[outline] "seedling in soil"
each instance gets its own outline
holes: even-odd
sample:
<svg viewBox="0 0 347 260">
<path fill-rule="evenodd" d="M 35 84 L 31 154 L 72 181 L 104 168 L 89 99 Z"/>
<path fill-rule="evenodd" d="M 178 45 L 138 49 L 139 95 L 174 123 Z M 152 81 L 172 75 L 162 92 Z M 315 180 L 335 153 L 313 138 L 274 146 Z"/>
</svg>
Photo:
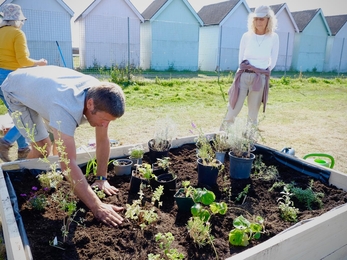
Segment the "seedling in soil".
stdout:
<svg viewBox="0 0 347 260">
<path fill-rule="evenodd" d="M 298 209 L 294 207 L 294 205 L 293 200 L 292 202 L 290 198 L 294 194 L 290 193 L 290 189 L 286 186 L 284 186 L 284 190 L 281 192 L 282 196 L 282 197 L 278 199 L 279 203 L 278 203 L 280 211 L 281 217 L 283 220 L 291 222 L 296 222 L 297 220 L 297 214 L 299 211 Z"/>
<path fill-rule="evenodd" d="M 93 186 L 92 188 L 95 194 L 101 199 L 105 198 L 106 196 L 106 195 L 103 190 L 100 190 L 97 186 Z"/>
<path fill-rule="evenodd" d="M 248 191 L 249 193 L 250 184 L 249 184 L 242 190 L 244 191 L 241 191 L 235 199 L 238 203 L 243 197 L 243 200 L 241 204 L 245 204 L 244 203 L 247 197 Z"/>
<path fill-rule="evenodd" d="M 190 188 L 191 196 L 195 204 L 191 208 L 191 212 L 193 216 L 188 221 L 187 228 L 190 236 L 196 244 L 200 247 L 204 246 L 207 244 L 211 244 L 218 260 L 218 255 L 215 247 L 213 243 L 214 237 L 210 234 L 211 230 L 210 222 L 209 221 L 212 215 L 219 213 L 220 214 L 225 215 L 227 211 L 227 204 L 224 202 L 218 203 L 214 202 L 215 200 L 215 194 L 211 191 L 207 190 L 206 188 L 202 189 L 198 188 Z M 209 206 L 209 210 L 208 210 L 202 205 Z"/>
<path fill-rule="evenodd" d="M 179 253 L 177 249 L 175 249 L 171 248 L 171 244 L 173 243 L 174 239 L 174 237 L 171 232 L 169 232 L 164 234 L 160 233 L 156 234 L 155 237 L 155 241 L 160 243 L 159 244 L 159 248 L 163 250 L 161 254 L 148 254 L 148 260 L 158 260 L 162 259 L 177 260 L 184 259 L 184 255 L 181 253 Z"/>
<path fill-rule="evenodd" d="M 264 226 L 263 224 L 264 220 L 262 217 L 258 216 L 256 217 L 254 222 L 251 222 L 241 215 L 240 216 L 234 219 L 233 223 L 234 229 L 230 231 L 229 236 L 229 243 L 235 246 L 246 246 L 248 245 L 250 240 L 253 239 L 259 239 L 263 230 Z"/>
<path fill-rule="evenodd" d="M 38 175 L 38 179 L 40 183 L 40 184 L 43 188 L 52 189 L 56 189 L 58 184 L 63 180 L 63 176 L 61 172 L 62 171 L 57 170 L 57 166 L 54 162 L 53 164 L 52 162 L 51 169 L 53 169 L 47 172 L 42 172 L 42 173 Z"/>
<path fill-rule="evenodd" d="M 253 178 L 256 179 L 262 179 L 266 181 L 273 180 L 277 180 L 279 176 L 279 173 L 276 167 L 272 165 L 268 166 L 262 161 L 262 155 L 256 155 L 256 157 L 253 164 L 252 165 L 253 170 L 254 170 L 253 174 Z"/>
<path fill-rule="evenodd" d="M 319 208 L 323 208 L 323 203 L 321 199 L 324 197 L 324 193 L 320 192 L 314 192 L 312 188 L 313 184 L 313 180 L 311 180 L 310 183 L 309 187 L 307 189 L 303 189 L 295 186 L 291 184 L 289 186 L 290 189 L 293 194 L 293 198 L 294 197 L 301 203 L 305 205 L 307 209 L 312 210 L 312 205 L 316 204 Z"/>
<path fill-rule="evenodd" d="M 278 181 L 276 182 L 272 185 L 273 186 L 269 188 L 268 191 L 270 191 L 270 192 L 279 188 L 281 188 L 285 186 L 286 184 L 286 183 L 282 181 Z"/>
<path fill-rule="evenodd" d="M 143 191 L 144 185 L 142 183 L 140 186 L 139 197 L 139 199 L 132 201 L 134 202 L 130 205 L 131 204 L 126 204 L 126 210 L 125 217 L 129 219 L 131 219 L 137 221 L 137 222 L 141 228 L 141 230 L 145 229 L 148 225 L 150 225 L 158 219 L 158 215 L 155 211 L 155 203 L 157 202 L 159 206 L 158 207 L 163 203 L 161 201 L 160 203 L 160 198 L 163 193 L 163 191 L 164 187 L 161 185 L 157 188 L 154 190 L 153 195 L 151 201 L 152 206 L 148 209 L 144 209 L 146 205 L 142 206 L 142 201 L 144 197 L 144 195 Z"/>
</svg>

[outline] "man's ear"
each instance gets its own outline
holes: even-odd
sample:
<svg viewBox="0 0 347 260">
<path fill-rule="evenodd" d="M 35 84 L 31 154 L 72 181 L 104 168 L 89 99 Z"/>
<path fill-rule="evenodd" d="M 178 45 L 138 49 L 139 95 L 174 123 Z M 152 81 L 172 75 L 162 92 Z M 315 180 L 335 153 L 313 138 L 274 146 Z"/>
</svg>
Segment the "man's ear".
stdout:
<svg viewBox="0 0 347 260">
<path fill-rule="evenodd" d="M 87 109 L 91 111 L 95 110 L 94 109 L 94 103 L 92 98 L 89 98 L 87 101 Z"/>
</svg>

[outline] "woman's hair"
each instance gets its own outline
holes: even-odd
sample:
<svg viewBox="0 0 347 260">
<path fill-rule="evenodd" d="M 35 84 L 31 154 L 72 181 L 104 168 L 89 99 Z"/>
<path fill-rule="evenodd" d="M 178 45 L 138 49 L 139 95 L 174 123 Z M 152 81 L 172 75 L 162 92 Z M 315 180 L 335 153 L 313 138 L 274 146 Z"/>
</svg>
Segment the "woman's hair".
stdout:
<svg viewBox="0 0 347 260">
<path fill-rule="evenodd" d="M 92 98 L 94 103 L 94 109 L 91 114 L 94 114 L 100 111 L 108 113 L 116 118 L 120 118 L 124 114 L 125 110 L 125 97 L 123 92 L 121 88 L 116 84 L 108 82 L 102 82 L 101 85 L 95 86 L 88 89 L 86 98 L 88 99 Z"/>
<path fill-rule="evenodd" d="M 265 18 L 269 18 L 268 21 L 266 28 L 266 32 L 264 33 L 268 34 L 274 32 L 277 28 L 277 19 L 273 11 L 273 10 L 269 9 L 268 13 Z M 256 30 L 254 23 L 255 19 L 254 21 L 255 16 L 253 12 L 248 15 L 248 30 L 254 32 L 255 34 Z"/>
<path fill-rule="evenodd" d="M 16 20 L 18 21 L 12 20 L 2 20 L 0 23 L 0 28 L 6 26 L 12 26 L 17 28 L 21 28 L 22 24 L 23 26 L 23 21 Z"/>
</svg>

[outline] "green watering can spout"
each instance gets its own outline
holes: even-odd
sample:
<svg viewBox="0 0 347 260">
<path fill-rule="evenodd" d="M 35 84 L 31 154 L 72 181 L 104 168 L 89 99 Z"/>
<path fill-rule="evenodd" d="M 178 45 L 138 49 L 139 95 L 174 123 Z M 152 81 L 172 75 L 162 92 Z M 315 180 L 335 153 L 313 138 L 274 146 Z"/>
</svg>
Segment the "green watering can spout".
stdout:
<svg viewBox="0 0 347 260">
<path fill-rule="evenodd" d="M 313 153 L 311 154 L 307 154 L 302 158 L 316 164 L 330 168 L 333 168 L 335 161 L 333 157 L 331 155 L 322 153 Z M 330 163 L 324 159 L 321 158 L 328 158 L 330 161 Z M 312 157 L 314 158 L 309 158 Z"/>
</svg>

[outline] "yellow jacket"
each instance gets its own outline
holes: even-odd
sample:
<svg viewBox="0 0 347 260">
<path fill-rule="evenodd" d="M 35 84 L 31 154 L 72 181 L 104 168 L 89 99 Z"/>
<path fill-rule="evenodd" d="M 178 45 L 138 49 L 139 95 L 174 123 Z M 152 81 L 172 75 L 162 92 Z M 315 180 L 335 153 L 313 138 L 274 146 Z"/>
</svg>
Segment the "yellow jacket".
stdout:
<svg viewBox="0 0 347 260">
<path fill-rule="evenodd" d="M 24 33 L 21 29 L 11 26 L 5 26 L 0 28 L 0 68 L 11 70 L 15 70 L 19 68 L 33 66 L 34 64 L 34 60 L 29 58 L 30 54 L 27 45 L 26 37 Z"/>
</svg>

